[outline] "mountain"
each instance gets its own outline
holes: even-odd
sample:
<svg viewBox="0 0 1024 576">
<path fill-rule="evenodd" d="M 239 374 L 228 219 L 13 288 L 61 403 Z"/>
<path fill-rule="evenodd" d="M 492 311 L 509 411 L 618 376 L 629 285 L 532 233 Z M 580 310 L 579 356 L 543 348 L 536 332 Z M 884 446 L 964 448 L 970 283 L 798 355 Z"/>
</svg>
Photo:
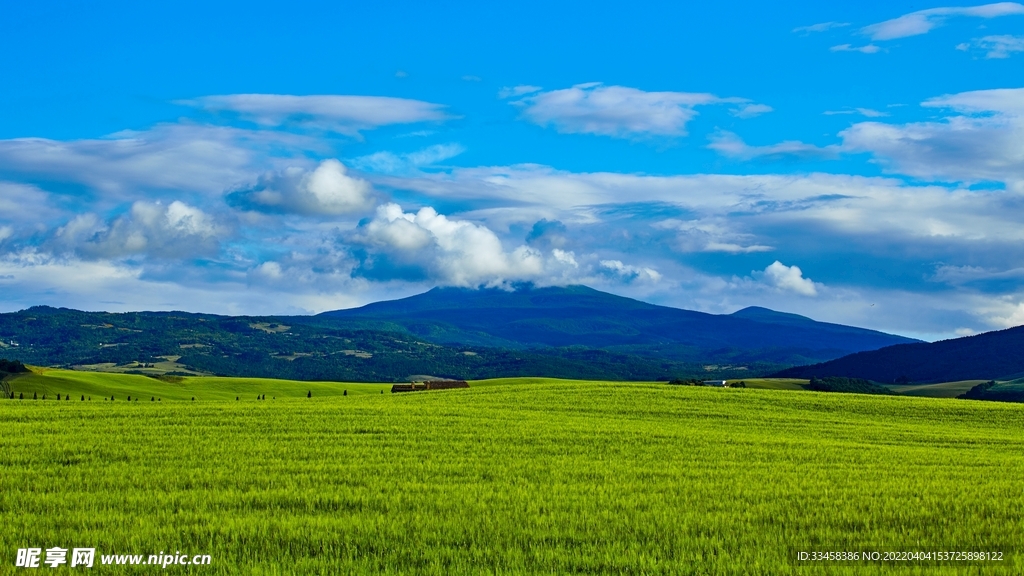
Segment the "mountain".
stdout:
<svg viewBox="0 0 1024 576">
<path fill-rule="evenodd" d="M 981 379 L 1012 379 L 1024 375 L 1024 326 L 931 343 L 908 344 L 892 346 L 873 351 L 857 353 L 827 362 L 783 370 L 776 375 L 780 377 L 802 378 L 832 376 L 861 378 L 885 383 L 904 382 L 944 382 Z"/>
<path fill-rule="evenodd" d="M 725 316 L 654 305 L 581 286 L 538 288 L 524 285 L 515 290 L 439 288 L 404 299 L 374 303 L 360 308 L 325 312 L 310 320 L 321 325 L 357 327 L 364 329 L 400 331 L 437 344 L 455 344 L 520 349 L 583 347 L 620 353 L 692 362 L 805 364 L 916 340 L 864 329 L 815 321 L 805 317 L 753 306 Z"/>
<path fill-rule="evenodd" d="M 439 345 L 396 331 L 368 330 L 342 322 L 335 326 L 310 325 L 311 318 L 237 317 L 177 312 L 140 312 L 122 313 L 88 312 L 42 306 L 0 315 L 0 357 L 41 366 L 73 367 L 77 369 L 150 374 L 206 374 L 312 380 L 380 382 L 406 381 L 413 375 L 474 379 L 508 376 L 545 376 L 578 379 L 649 380 L 697 377 L 726 378 L 760 376 L 783 367 L 778 364 L 752 365 L 741 370 L 734 367 L 709 368 L 701 364 L 584 348 L 531 350 L 459 345 Z"/>
</svg>

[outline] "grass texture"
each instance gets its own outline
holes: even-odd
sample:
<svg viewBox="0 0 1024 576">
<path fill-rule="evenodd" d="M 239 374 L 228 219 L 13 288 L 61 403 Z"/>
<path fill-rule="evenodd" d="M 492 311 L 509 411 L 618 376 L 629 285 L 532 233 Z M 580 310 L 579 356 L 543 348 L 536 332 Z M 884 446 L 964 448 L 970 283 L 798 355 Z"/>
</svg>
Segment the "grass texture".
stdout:
<svg viewBox="0 0 1024 576">
<path fill-rule="evenodd" d="M 1024 406 L 927 398 L 866 396 L 779 390 L 701 388 L 649 383 L 564 382 L 541 379 L 492 381 L 464 390 L 400 394 L 356 393 L 300 397 L 312 384 L 233 379 L 203 379 L 211 388 L 202 401 L 149 403 L 152 387 L 137 390 L 144 402 L 96 401 L 112 381 L 131 377 L 92 374 L 93 402 L 69 401 L 0 400 L 0 465 L 6 477 L 0 496 L 0 540 L 4 569 L 12 571 L 17 547 L 97 547 L 97 554 L 154 554 L 167 551 L 212 555 L 211 566 L 167 568 L 171 572 L 202 574 L 849 574 L 1024 573 L 1024 557 L 1016 553 L 1024 539 Z M 1003 551 L 1004 561 L 996 563 L 798 563 L 797 551 L 920 550 Z M 153 567 L 105 566 L 90 574 L 152 573 Z M 234 401 L 244 385 L 253 399 L 262 385 L 277 402 Z M 161 382 L 137 376 L 119 385 L 155 386 Z"/>
</svg>

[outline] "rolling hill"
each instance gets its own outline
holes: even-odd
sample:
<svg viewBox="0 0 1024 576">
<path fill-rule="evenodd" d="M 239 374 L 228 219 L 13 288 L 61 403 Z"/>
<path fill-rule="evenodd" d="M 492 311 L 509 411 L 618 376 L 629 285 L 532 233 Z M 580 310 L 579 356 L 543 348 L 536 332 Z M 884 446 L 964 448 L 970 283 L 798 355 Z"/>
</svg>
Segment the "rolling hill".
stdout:
<svg viewBox="0 0 1024 576">
<path fill-rule="evenodd" d="M 923 343 L 896 345 L 873 351 L 860 352 L 827 362 L 791 368 L 778 372 L 777 377 L 805 378 L 831 376 L 855 377 L 886 383 L 915 382 L 919 383 L 973 380 L 1008 380 L 1024 375 L 1024 326 L 931 343 Z"/>
<path fill-rule="evenodd" d="M 374 303 L 363 307 L 322 313 L 311 320 L 326 326 L 344 326 L 378 330 L 398 330 L 434 343 L 525 349 L 579 347 L 692 362 L 805 364 L 837 358 L 851 353 L 918 341 L 875 331 L 815 321 L 802 316 L 752 306 L 725 316 L 655 305 L 594 290 L 584 286 L 537 288 L 525 285 L 516 290 L 440 288 L 404 299 Z"/>
<path fill-rule="evenodd" d="M 874 349 L 911 340 L 874 331 L 826 323 L 760 308 L 748 308 L 730 315 L 716 315 L 652 305 L 579 286 L 564 288 L 521 288 L 517 291 L 436 289 L 414 297 L 313 316 L 277 317 L 226 316 L 177 312 L 89 312 L 41 306 L 0 315 L 0 357 L 36 365 L 100 371 L 179 375 L 213 375 L 311 380 L 395 382 L 419 375 L 468 379 L 521 376 L 624 380 L 666 380 L 682 377 L 758 377 L 792 365 L 833 359 L 851 352 Z"/>
<path fill-rule="evenodd" d="M 409 334 L 381 329 L 369 330 L 335 321 L 330 327 L 309 323 L 311 318 L 237 317 L 175 312 L 140 312 L 122 313 L 88 312 L 39 306 L 13 313 L 0 314 L 0 357 L 35 365 L 108 372 L 179 375 L 213 375 L 307 380 L 377 382 L 405 381 L 417 375 L 465 379 L 516 376 L 539 376 L 623 380 L 652 380 L 699 376 L 726 378 L 763 375 L 783 367 L 778 364 L 708 367 L 702 364 L 581 347 L 538 350 L 435 344 Z"/>
</svg>

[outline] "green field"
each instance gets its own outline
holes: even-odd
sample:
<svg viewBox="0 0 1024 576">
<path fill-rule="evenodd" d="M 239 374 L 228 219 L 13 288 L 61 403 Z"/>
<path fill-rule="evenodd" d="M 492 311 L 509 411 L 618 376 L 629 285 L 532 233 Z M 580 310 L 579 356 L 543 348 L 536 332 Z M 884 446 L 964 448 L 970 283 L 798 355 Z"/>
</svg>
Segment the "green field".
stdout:
<svg viewBox="0 0 1024 576">
<path fill-rule="evenodd" d="M 354 384 L 320 384 L 311 400 L 301 396 L 314 384 L 241 379 L 202 379 L 183 385 L 216 387 L 197 402 L 149 400 L 154 388 L 137 389 L 144 402 L 96 401 L 109 387 L 156 386 L 163 383 L 143 377 L 88 374 L 96 391 L 92 402 L 70 401 L 0 400 L 4 489 L 0 494 L 2 573 L 14 572 L 14 550 L 25 547 L 97 547 L 97 554 L 156 554 L 165 551 L 212 555 L 209 567 L 167 567 L 168 573 L 221 574 L 511 574 L 520 573 L 707 574 L 936 573 L 1013 574 L 1024 572 L 1024 490 L 1024 406 L 1015 404 L 770 390 L 526 379 L 483 381 L 471 389 L 403 394 L 358 393 Z M 794 560 L 798 551 L 1001 551 L 1003 562 L 800 564 Z M 153 574 L 155 566 L 105 566 L 84 573 Z M 255 402 L 259 388 L 278 401 Z M 325 392 L 349 388 L 349 397 Z"/>
<path fill-rule="evenodd" d="M 210 401 L 243 399 L 247 401 L 256 401 L 256 396 L 266 394 L 267 400 L 305 397 L 310 392 L 315 396 L 341 396 L 345 394 L 378 394 L 382 391 L 389 392 L 392 384 L 380 384 L 295 381 L 259 378 L 205 377 L 168 377 L 164 380 L 138 375 L 51 369 L 32 367 L 33 373 L 11 376 L 7 381 L 15 395 L 30 398 L 35 394 L 40 398 L 45 394 L 49 399 L 55 399 L 58 393 L 63 398 L 70 394 L 73 401 L 81 401 L 82 396 L 97 402 L 113 397 L 115 402 L 127 400 L 129 396 L 135 401 L 150 401 L 158 398 L 162 401 L 189 400 Z"/>
<path fill-rule="evenodd" d="M 730 385 L 740 382 L 743 382 L 747 388 L 757 389 L 778 390 L 804 390 L 806 385 L 810 381 L 806 379 L 780 378 L 751 378 L 749 379 L 734 379 L 728 381 Z"/>
<path fill-rule="evenodd" d="M 887 385 L 888 388 L 900 394 L 912 396 L 930 397 L 937 398 L 954 398 L 966 392 L 976 385 L 986 382 L 985 380 L 964 380 L 966 381 L 946 382 L 931 384 Z"/>
</svg>

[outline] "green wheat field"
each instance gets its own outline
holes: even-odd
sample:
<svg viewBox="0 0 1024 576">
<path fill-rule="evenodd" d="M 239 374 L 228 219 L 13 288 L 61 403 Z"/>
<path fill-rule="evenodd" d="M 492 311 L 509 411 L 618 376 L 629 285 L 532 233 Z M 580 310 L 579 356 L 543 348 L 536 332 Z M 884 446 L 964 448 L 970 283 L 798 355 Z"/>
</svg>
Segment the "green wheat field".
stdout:
<svg viewBox="0 0 1024 576">
<path fill-rule="evenodd" d="M 50 371 L 16 378 L 10 386 L 27 399 L 0 401 L 4 488 L 0 493 L 0 548 L 6 555 L 0 573 L 15 573 L 13 551 L 27 547 L 95 547 L 99 554 L 156 554 L 164 551 L 212 555 L 210 566 L 96 566 L 92 570 L 39 568 L 44 573 L 146 574 L 154 572 L 208 574 L 939 574 L 1020 574 L 1024 570 L 1024 405 L 935 398 L 861 396 L 778 389 L 725 389 L 630 383 L 514 379 L 473 382 L 471 389 L 394 394 L 385 385 L 204 378 L 165 382 L 141 376 Z M 797 562 L 799 551 L 874 551 L 1001 551 L 999 562 Z"/>
</svg>

